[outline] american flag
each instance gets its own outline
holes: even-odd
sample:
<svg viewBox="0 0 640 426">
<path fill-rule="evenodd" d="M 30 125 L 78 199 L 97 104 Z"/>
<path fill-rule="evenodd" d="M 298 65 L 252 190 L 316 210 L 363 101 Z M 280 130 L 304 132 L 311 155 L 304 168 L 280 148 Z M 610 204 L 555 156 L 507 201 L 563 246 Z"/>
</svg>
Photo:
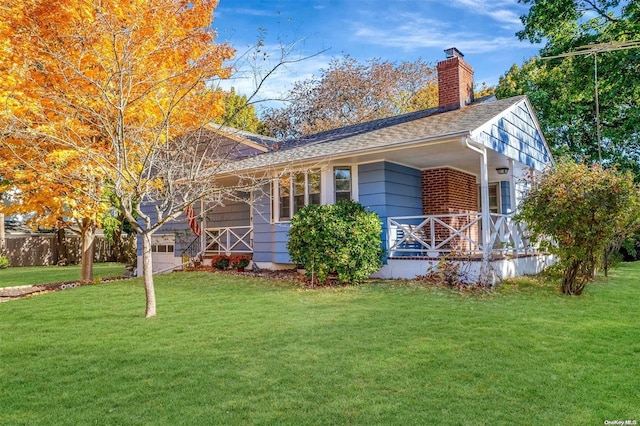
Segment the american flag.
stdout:
<svg viewBox="0 0 640 426">
<path fill-rule="evenodd" d="M 192 205 L 191 204 L 185 207 L 185 213 L 189 223 L 189 225 L 193 232 L 196 236 L 200 236 L 201 232 L 199 224 L 196 218 L 195 212 Z"/>
</svg>

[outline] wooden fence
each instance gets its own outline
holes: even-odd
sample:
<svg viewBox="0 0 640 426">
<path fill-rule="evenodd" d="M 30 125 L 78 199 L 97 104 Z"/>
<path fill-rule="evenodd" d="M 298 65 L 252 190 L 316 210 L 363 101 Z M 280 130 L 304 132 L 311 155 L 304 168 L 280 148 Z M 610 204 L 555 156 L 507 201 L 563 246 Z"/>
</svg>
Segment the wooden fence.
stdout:
<svg viewBox="0 0 640 426">
<path fill-rule="evenodd" d="M 71 235 L 65 236 L 65 245 L 58 244 L 58 236 L 55 234 L 43 234 L 15 235 L 7 234 L 5 238 L 6 249 L 4 254 L 8 257 L 11 266 L 34 266 L 55 265 L 65 258 L 67 263 L 75 264 L 80 263 L 81 257 L 81 240 L 79 236 Z M 94 262 L 104 262 L 113 260 L 113 246 L 102 236 L 96 236 L 94 243 Z"/>
</svg>

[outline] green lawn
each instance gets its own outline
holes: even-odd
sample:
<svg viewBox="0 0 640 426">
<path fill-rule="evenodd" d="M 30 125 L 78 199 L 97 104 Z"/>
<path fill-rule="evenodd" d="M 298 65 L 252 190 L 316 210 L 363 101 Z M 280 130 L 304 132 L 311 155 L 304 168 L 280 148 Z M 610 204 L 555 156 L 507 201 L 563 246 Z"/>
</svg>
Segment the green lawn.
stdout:
<svg viewBox="0 0 640 426">
<path fill-rule="evenodd" d="M 212 424 L 365 425 L 603 425 L 605 420 L 640 420 L 640 263 L 621 265 L 609 278 L 588 286 L 583 297 L 564 297 L 550 287 L 525 282 L 488 295 L 467 295 L 400 282 L 375 282 L 355 288 L 307 290 L 288 283 L 201 272 L 176 273 L 157 277 L 158 317 L 144 320 L 144 292 L 139 279 L 83 287 L 0 304 L 0 425 L 208 425 Z"/>
<path fill-rule="evenodd" d="M 26 267 L 11 267 L 4 269 L 0 269 L 0 287 L 18 286 L 72 281 L 79 280 L 81 276 L 81 269 L 80 265 L 70 265 L 68 266 L 48 266 Z M 118 276 L 123 276 L 125 269 L 125 265 L 120 263 L 95 263 L 93 271 L 95 279 Z"/>
</svg>

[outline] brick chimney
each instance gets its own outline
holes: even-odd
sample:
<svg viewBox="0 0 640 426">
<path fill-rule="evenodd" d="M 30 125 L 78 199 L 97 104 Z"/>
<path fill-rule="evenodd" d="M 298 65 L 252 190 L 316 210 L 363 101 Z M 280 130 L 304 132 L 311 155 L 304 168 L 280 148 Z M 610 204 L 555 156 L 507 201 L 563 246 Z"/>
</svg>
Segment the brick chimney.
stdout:
<svg viewBox="0 0 640 426">
<path fill-rule="evenodd" d="M 457 109 L 469 104 L 473 101 L 473 68 L 462 59 L 464 55 L 456 48 L 454 47 L 444 50 L 448 57 L 437 64 L 438 79 L 439 107 L 448 110 L 453 109 Z"/>
</svg>

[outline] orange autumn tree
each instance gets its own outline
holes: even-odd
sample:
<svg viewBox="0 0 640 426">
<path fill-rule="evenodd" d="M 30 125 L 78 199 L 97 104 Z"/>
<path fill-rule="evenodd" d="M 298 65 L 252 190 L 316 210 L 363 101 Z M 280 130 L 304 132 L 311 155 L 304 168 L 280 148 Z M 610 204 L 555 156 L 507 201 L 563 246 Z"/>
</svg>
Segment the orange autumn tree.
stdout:
<svg viewBox="0 0 640 426">
<path fill-rule="evenodd" d="M 56 182 L 73 193 L 77 204 L 100 206 L 100 188 L 108 188 L 117 199 L 117 204 L 142 239 L 143 272 L 147 301 L 145 315 L 149 318 L 157 313 L 151 259 L 151 235 L 165 223 L 178 217 L 188 205 L 221 190 L 217 182 L 202 178 L 202 170 L 225 162 L 225 153 L 219 150 L 219 143 L 205 131 L 205 125 L 216 120 L 224 113 L 220 91 L 211 90 L 212 81 L 230 76 L 230 70 L 223 65 L 235 52 L 228 45 L 214 43 L 213 13 L 218 1 L 140 0 L 64 0 L 57 1 L 30 0 L 1 9 L 4 57 L 0 61 L 0 72 L 9 76 L 0 88 L 3 105 L 0 113 L 3 155 L 10 151 L 37 174 L 39 165 L 31 164 L 58 152 L 74 152 L 73 165 L 51 173 L 47 181 Z M 23 155 L 21 148 L 30 144 L 42 152 L 31 161 Z"/>
<path fill-rule="evenodd" d="M 3 205 L 5 213 L 10 214 L 27 212 L 33 215 L 28 224 L 48 229 L 67 228 L 81 237 L 81 281 L 90 283 L 93 279 L 93 249 L 96 230 L 109 205 L 99 199 L 103 189 L 99 179 L 91 179 L 95 174 L 90 165 L 77 160 L 77 151 L 54 149 L 47 153 L 48 144 L 41 142 L 31 145 L 21 140 L 12 140 L 0 148 L 3 160 L 0 172 L 5 178 L 0 185 L 0 192 L 11 194 L 7 197 L 10 203 L 7 207 Z"/>
<path fill-rule="evenodd" d="M 65 77 L 44 69 L 44 61 L 39 57 L 34 42 L 21 46 L 16 42 L 28 32 L 17 23 L 26 16 L 22 13 L 34 4 L 28 4 L 23 7 L 1 8 L 0 38 L 3 54 L 0 60 L 0 72 L 4 78 L 0 80 L 0 99 L 4 107 L 0 112 L 2 135 L 0 142 L 0 177 L 0 190 L 10 202 L 9 206 L 0 205 L 4 213 L 28 213 L 33 216 L 29 221 L 32 226 L 45 228 L 64 227 L 80 235 L 82 244 L 81 254 L 81 280 L 89 283 L 93 278 L 93 244 L 99 220 L 108 206 L 101 201 L 102 183 L 94 163 L 85 161 L 85 156 L 75 148 L 95 141 L 98 133 L 95 127 L 86 122 L 70 107 L 68 100 L 60 104 L 60 96 L 54 95 L 66 82 L 60 82 Z"/>
</svg>

